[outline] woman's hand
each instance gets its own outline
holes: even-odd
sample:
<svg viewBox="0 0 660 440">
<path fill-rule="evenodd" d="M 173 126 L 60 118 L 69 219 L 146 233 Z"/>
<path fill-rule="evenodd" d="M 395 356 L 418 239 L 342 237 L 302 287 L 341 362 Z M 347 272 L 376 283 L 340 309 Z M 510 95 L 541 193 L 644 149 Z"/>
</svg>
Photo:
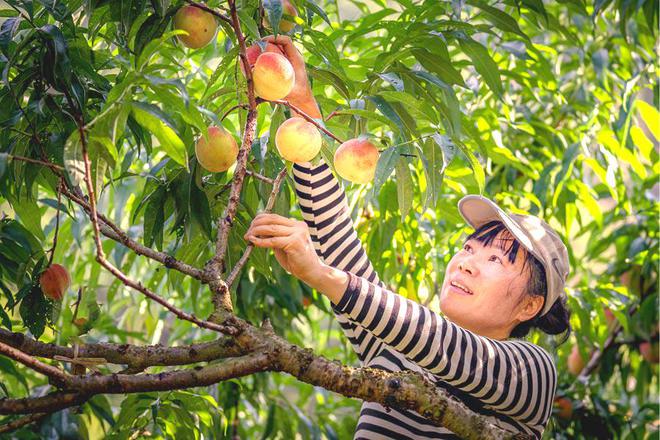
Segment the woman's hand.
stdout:
<svg viewBox="0 0 660 440">
<path fill-rule="evenodd" d="M 274 214 L 262 213 L 255 217 L 244 237 L 257 247 L 272 248 L 276 258 L 282 267 L 301 281 L 311 284 L 325 266 L 316 253 L 307 226 L 305 222 L 287 218 Z"/>
</svg>

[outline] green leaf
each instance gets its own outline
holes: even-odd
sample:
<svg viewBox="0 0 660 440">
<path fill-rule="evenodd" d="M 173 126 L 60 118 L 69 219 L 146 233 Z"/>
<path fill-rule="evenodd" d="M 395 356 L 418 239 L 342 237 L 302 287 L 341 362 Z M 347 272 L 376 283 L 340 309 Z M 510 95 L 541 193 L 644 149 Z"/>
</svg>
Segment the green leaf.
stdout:
<svg viewBox="0 0 660 440">
<path fill-rule="evenodd" d="M 415 57 L 425 69 L 436 74 L 447 84 L 456 84 L 466 88 L 466 86 L 463 79 L 458 71 L 453 67 L 449 58 L 443 59 L 438 59 L 438 56 L 431 53 L 424 49 L 416 48 L 411 51 Z"/>
<path fill-rule="evenodd" d="M 656 141 L 660 141 L 660 113 L 657 108 L 638 98 L 635 103 L 646 126 L 650 130 Z"/>
<path fill-rule="evenodd" d="M 64 165 L 71 182 L 76 186 L 83 187 L 85 178 L 85 167 L 83 158 L 82 143 L 80 138 L 80 134 L 78 130 L 74 130 L 67 139 L 64 146 Z"/>
<path fill-rule="evenodd" d="M 132 114 L 137 122 L 157 138 L 161 146 L 168 156 L 188 170 L 187 154 L 185 146 L 183 142 L 173 129 L 171 124 L 167 123 L 166 116 L 162 113 L 158 107 L 150 104 L 138 102 L 132 102 Z"/>
<path fill-rule="evenodd" d="M 365 98 L 369 100 L 375 104 L 377 109 L 391 121 L 399 130 L 402 136 L 405 140 L 409 140 L 408 134 L 408 130 L 401 117 L 394 109 L 386 100 L 379 96 L 366 96 Z"/>
<path fill-rule="evenodd" d="M 374 195 L 378 194 L 381 187 L 388 178 L 394 169 L 399 159 L 399 146 L 393 146 L 388 148 L 380 154 L 375 173 L 373 188 Z"/>
<path fill-rule="evenodd" d="M 466 35 L 459 33 L 459 43 L 461 48 L 472 61 L 476 70 L 484 79 L 486 83 L 500 100 L 503 94 L 503 87 L 500 76 L 499 70 L 496 63 L 490 56 L 487 49 L 482 45 Z"/>
<path fill-rule="evenodd" d="M 279 25 L 282 18 L 283 9 L 282 0 L 263 0 L 262 3 L 263 7 L 268 18 L 268 21 L 274 34 L 277 35 L 279 32 Z"/>
<path fill-rule="evenodd" d="M 146 247 L 151 247 L 154 242 L 159 250 L 162 250 L 163 244 L 164 214 L 164 207 L 167 193 L 165 187 L 161 186 L 150 195 L 144 213 L 144 235 L 143 239 Z"/>
<path fill-rule="evenodd" d="M 0 177 L 1 179 L 6 171 L 6 170 L 8 162 L 8 156 L 10 156 L 6 153 L 0 153 Z"/>
<path fill-rule="evenodd" d="M 462 142 L 454 140 L 455 145 L 460 149 L 467 159 L 474 173 L 474 176 L 481 194 L 485 187 L 485 174 L 483 168 L 479 162 L 476 157 Z"/>
<path fill-rule="evenodd" d="M 37 340 L 43 334 L 48 316 L 50 312 L 51 307 L 38 285 L 35 285 L 30 288 L 29 292 L 22 300 L 19 308 L 19 312 L 23 322 L 34 336 Z"/>
<path fill-rule="evenodd" d="M 476 6 L 481 9 L 487 20 L 489 21 L 498 28 L 504 31 L 514 33 L 528 40 L 527 35 L 523 33 L 515 19 L 505 12 L 495 7 L 491 6 L 480 0 L 468 0 L 467 3 Z"/>
<path fill-rule="evenodd" d="M 411 174 L 406 158 L 402 156 L 400 156 L 396 166 L 397 199 L 401 215 L 401 221 L 404 222 L 406 217 L 412 206 L 413 197 L 414 195 L 413 182 Z"/>
</svg>

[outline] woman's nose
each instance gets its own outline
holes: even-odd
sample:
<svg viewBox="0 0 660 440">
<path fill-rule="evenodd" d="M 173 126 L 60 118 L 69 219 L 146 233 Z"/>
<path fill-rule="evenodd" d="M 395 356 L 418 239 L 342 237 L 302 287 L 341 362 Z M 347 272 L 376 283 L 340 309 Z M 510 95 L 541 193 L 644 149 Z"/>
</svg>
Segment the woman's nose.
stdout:
<svg viewBox="0 0 660 440">
<path fill-rule="evenodd" d="M 465 260 L 463 260 L 459 262 L 458 267 L 459 271 L 465 271 L 473 275 L 474 275 L 475 270 L 473 265 Z"/>
</svg>

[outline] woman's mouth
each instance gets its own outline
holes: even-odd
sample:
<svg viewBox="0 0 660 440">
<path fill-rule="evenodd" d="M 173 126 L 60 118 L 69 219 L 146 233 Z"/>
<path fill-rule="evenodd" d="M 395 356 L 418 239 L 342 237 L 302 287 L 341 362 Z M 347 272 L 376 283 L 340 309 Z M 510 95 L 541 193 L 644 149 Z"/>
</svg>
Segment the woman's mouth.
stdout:
<svg viewBox="0 0 660 440">
<path fill-rule="evenodd" d="M 469 296 L 473 295 L 472 291 L 467 288 L 459 283 L 452 281 L 451 281 L 449 286 L 449 290 L 455 293 L 460 295 Z"/>
</svg>

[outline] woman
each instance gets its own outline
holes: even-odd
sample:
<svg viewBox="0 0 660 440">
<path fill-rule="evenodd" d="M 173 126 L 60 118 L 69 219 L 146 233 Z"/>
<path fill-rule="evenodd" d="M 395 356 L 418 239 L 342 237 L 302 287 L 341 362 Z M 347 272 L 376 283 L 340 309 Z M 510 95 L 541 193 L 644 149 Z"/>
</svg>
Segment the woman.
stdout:
<svg viewBox="0 0 660 440">
<path fill-rule="evenodd" d="M 552 358 L 544 349 L 528 341 L 511 339 L 524 336 L 535 327 L 549 334 L 570 333 L 569 315 L 563 290 L 569 267 L 566 248 L 554 231 L 543 221 L 533 216 L 508 215 L 490 200 L 479 196 L 467 196 L 459 201 L 459 212 L 476 231 L 466 239 L 464 247 L 448 263 L 440 296 L 442 316 L 389 290 L 379 280 L 355 232 L 344 194 L 328 166 L 303 163 L 293 165 L 295 185 L 304 222 L 272 214 L 259 214 L 244 236 L 256 246 L 272 248 L 278 262 L 290 273 L 328 297 L 341 327 L 357 353 L 361 365 L 391 371 L 410 370 L 420 372 L 500 427 L 540 438 L 551 414 L 557 374 Z M 392 410 L 371 402 L 364 402 L 355 434 L 356 439 L 404 439 L 459 438 L 446 429 L 435 426 L 416 412 Z M 321 117 L 308 85 L 303 59 L 287 37 L 265 39 L 277 45 L 293 64 L 296 72 L 297 92 L 287 98 L 313 117 Z"/>
</svg>

